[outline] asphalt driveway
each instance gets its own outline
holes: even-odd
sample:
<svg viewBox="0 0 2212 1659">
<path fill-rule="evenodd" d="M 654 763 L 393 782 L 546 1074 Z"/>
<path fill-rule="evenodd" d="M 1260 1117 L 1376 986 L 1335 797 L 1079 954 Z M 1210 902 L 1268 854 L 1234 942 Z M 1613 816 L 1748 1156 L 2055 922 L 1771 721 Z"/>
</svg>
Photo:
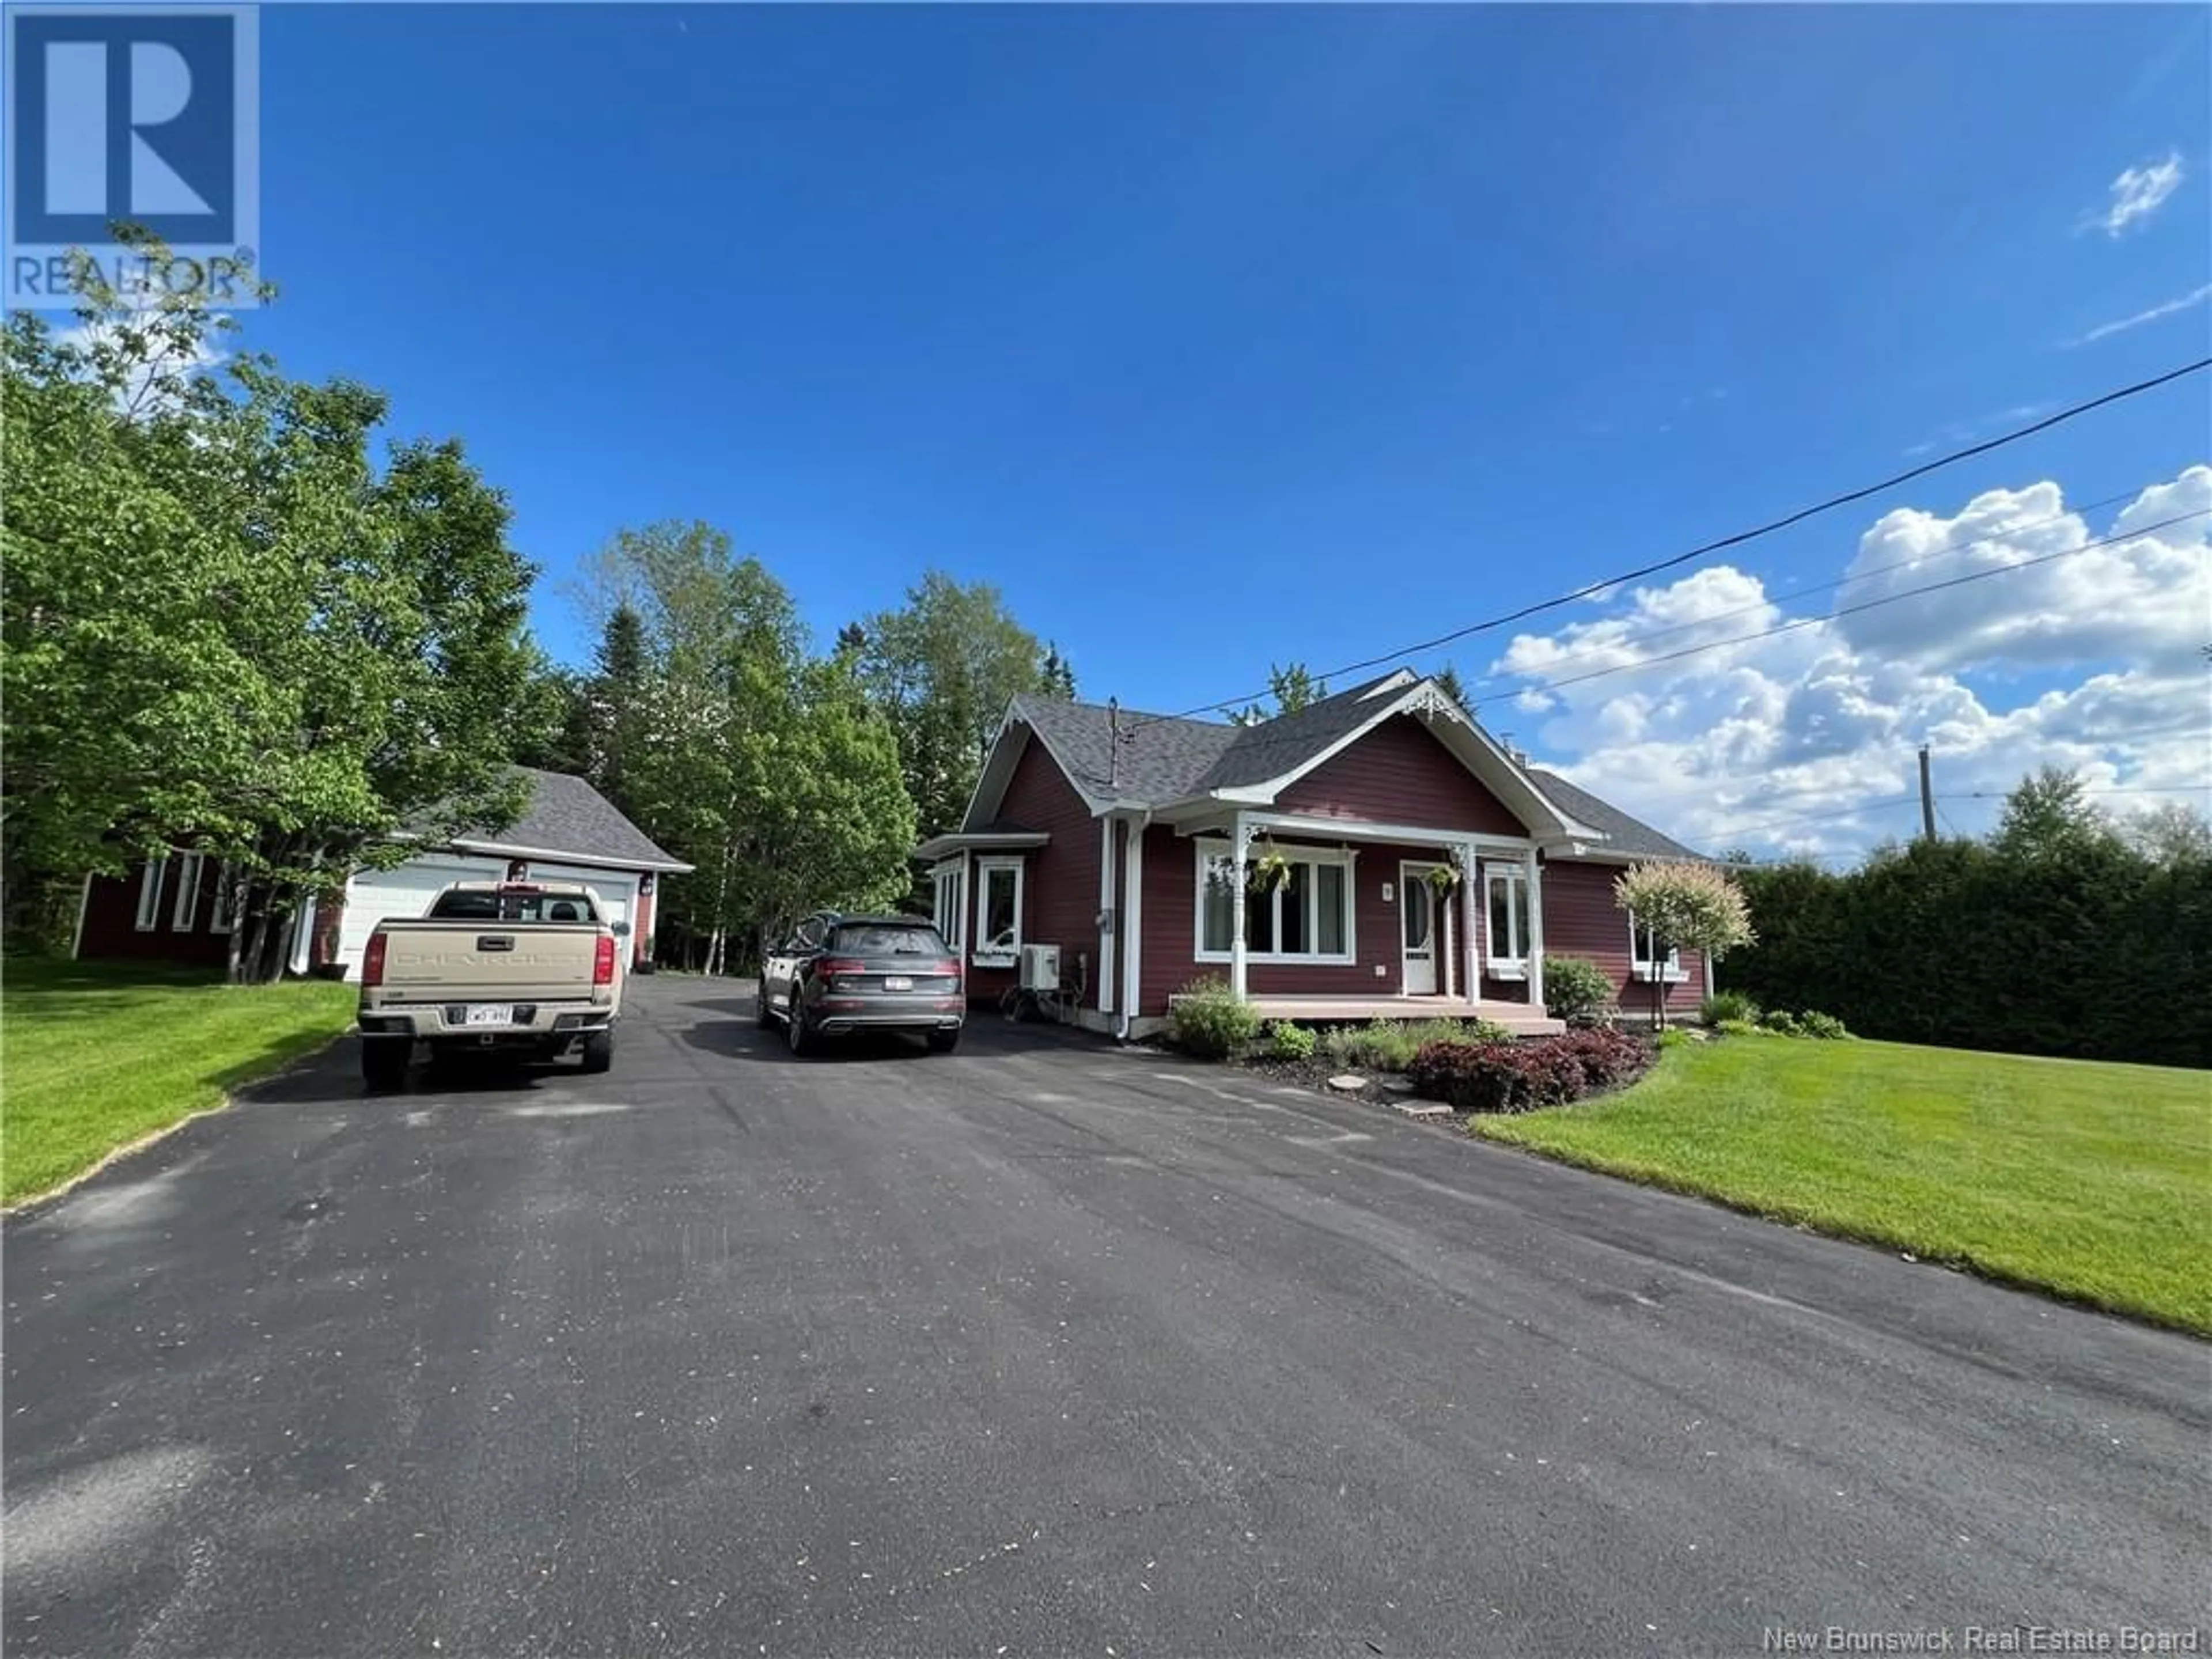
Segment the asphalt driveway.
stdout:
<svg viewBox="0 0 2212 1659">
<path fill-rule="evenodd" d="M 666 977 L 638 981 L 614 1073 L 427 1078 L 405 1097 L 362 1099 L 347 1047 L 5 1228 L 6 1639 L 12 1653 L 122 1655 L 1760 1653 L 1795 1634 L 2034 1626 L 2109 1632 L 2206 1624 L 2212 1349 L 1216 1070 L 985 1020 L 949 1060 L 892 1043 L 798 1062 L 750 1024 L 750 986 Z"/>
</svg>

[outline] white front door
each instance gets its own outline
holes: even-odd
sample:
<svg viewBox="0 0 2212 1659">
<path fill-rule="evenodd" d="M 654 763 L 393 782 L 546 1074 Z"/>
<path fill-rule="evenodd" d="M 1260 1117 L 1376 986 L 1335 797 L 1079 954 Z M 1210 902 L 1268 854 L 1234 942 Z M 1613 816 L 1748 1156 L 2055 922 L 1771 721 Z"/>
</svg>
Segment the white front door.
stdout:
<svg viewBox="0 0 2212 1659">
<path fill-rule="evenodd" d="M 1431 864 L 1401 863 L 1400 890 L 1401 921 L 1402 989 L 1407 995 L 1435 994 L 1438 988 L 1437 960 L 1438 939 L 1437 890 L 1427 878 L 1430 871 L 1441 866 Z"/>
</svg>

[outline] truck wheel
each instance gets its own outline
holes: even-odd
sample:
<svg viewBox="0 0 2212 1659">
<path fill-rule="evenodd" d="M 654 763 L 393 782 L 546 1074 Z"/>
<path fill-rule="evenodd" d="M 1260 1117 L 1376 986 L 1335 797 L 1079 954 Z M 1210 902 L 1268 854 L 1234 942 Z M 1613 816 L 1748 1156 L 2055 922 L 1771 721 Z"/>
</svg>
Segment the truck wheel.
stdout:
<svg viewBox="0 0 2212 1659">
<path fill-rule="evenodd" d="M 372 1091 L 394 1091 L 404 1085 L 413 1044 L 410 1038 L 364 1037 L 360 1043 L 363 1080 Z"/>
<path fill-rule="evenodd" d="M 611 1070 L 614 1055 L 614 1032 L 611 1030 L 590 1032 L 582 1038 L 580 1054 L 582 1072 L 586 1073 L 605 1073 Z"/>
<path fill-rule="evenodd" d="M 950 1030 L 938 1030 L 928 1032 L 927 1037 L 928 1048 L 931 1053 L 942 1054 L 953 1053 L 957 1048 L 963 1028 L 955 1027 Z"/>
</svg>

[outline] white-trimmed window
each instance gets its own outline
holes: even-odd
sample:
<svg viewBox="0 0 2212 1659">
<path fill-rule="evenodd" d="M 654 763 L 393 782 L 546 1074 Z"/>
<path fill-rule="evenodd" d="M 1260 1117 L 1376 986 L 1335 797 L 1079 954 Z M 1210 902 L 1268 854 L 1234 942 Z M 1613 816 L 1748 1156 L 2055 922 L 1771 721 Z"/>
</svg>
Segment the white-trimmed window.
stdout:
<svg viewBox="0 0 2212 1659">
<path fill-rule="evenodd" d="M 176 932 L 191 932 L 199 896 L 204 860 L 203 855 L 197 852 L 186 852 L 180 855 L 179 861 L 179 872 L 172 911 L 171 929 Z"/>
<path fill-rule="evenodd" d="M 154 931 L 158 926 L 161 892 L 168 860 L 167 854 L 163 854 L 145 862 L 143 867 L 135 922 L 136 930 L 143 932 Z"/>
<path fill-rule="evenodd" d="M 1486 863 L 1483 867 L 1483 887 L 1486 936 L 1486 973 L 1493 979 L 1521 981 L 1528 977 L 1528 957 L 1531 934 L 1526 867 L 1522 863 Z"/>
<path fill-rule="evenodd" d="M 1669 982 L 1681 982 L 1687 977 L 1680 963 L 1679 949 L 1659 937 L 1631 912 L 1629 915 L 1632 972 L 1634 979 L 1648 982 L 1659 978 Z"/>
<path fill-rule="evenodd" d="M 1253 880 L 1254 866 L 1248 858 L 1245 902 L 1245 942 L 1247 960 L 1349 965 L 1353 960 L 1353 860 L 1349 852 L 1297 848 L 1283 850 L 1288 875 L 1278 884 Z M 1212 962 L 1230 961 L 1233 939 L 1234 865 L 1225 843 L 1200 843 L 1197 848 L 1197 960 Z"/>
<path fill-rule="evenodd" d="M 1024 861 L 1018 858 L 988 858 L 976 860 L 976 927 L 971 959 L 979 964 L 1006 966 L 1018 960 L 1022 943 L 1021 927 Z"/>
<path fill-rule="evenodd" d="M 935 867 L 933 921 L 945 941 L 957 954 L 964 942 L 964 861 L 955 860 Z"/>
<path fill-rule="evenodd" d="M 219 864 L 215 877 L 215 890 L 212 898 L 209 929 L 212 933 L 227 934 L 232 931 L 234 924 L 231 912 L 234 896 L 232 866 L 228 860 Z"/>
</svg>

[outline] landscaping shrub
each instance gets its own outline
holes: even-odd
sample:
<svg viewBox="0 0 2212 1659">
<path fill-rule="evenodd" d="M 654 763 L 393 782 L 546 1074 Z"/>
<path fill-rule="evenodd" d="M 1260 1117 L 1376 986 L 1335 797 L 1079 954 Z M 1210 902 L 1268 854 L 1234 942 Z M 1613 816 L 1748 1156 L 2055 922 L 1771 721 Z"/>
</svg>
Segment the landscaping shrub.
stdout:
<svg viewBox="0 0 2212 1659">
<path fill-rule="evenodd" d="M 1754 1020 L 1740 1018 L 1726 1018 L 1718 1022 L 1715 1029 L 1723 1035 L 1735 1036 L 1758 1036 L 1765 1034 L 1761 1025 Z"/>
<path fill-rule="evenodd" d="M 1170 1006 L 1169 1025 L 1170 1038 L 1177 1048 L 1200 1057 L 1221 1059 L 1240 1051 L 1258 1035 L 1260 1018 L 1250 1006 L 1236 999 L 1226 981 L 1217 977 L 1200 977 L 1183 986 Z"/>
<path fill-rule="evenodd" d="M 1407 1075 L 1419 1093 L 1473 1113 L 1516 1113 L 1566 1103 L 1629 1081 L 1649 1066 L 1651 1050 L 1634 1038 L 1611 1030 L 1585 1030 L 1528 1042 L 1481 1042 L 1444 1041 L 1425 1044 L 1408 1067 Z"/>
<path fill-rule="evenodd" d="M 1611 1012 L 1615 990 L 1609 975 L 1594 961 L 1574 957 L 1547 957 L 1543 964 L 1544 1000 L 1547 1012 L 1572 1025 L 1591 1023 Z"/>
<path fill-rule="evenodd" d="M 1786 1010 L 1775 1009 L 1767 1011 L 1759 1016 L 1757 1023 L 1765 1030 L 1782 1036 L 1796 1036 L 1803 1034 L 1796 1016 Z"/>
<path fill-rule="evenodd" d="M 1654 1039 L 1656 1048 L 1663 1051 L 1687 1046 L 1697 1040 L 1686 1029 L 1674 1027 L 1658 1032 Z"/>
<path fill-rule="evenodd" d="M 1347 1068 L 1405 1073 L 1423 1047 L 1439 1042 L 1483 1042 L 1510 1041 L 1510 1034 L 1503 1027 L 1489 1021 L 1437 1018 L 1412 1023 L 1377 1019 L 1364 1026 L 1335 1026 L 1328 1030 L 1321 1040 L 1322 1051 L 1334 1063 Z"/>
<path fill-rule="evenodd" d="M 1848 1038 L 1850 1035 L 1842 1021 L 1835 1016 L 1818 1012 L 1809 1011 L 1798 1014 L 1798 1022 L 1802 1036 L 1823 1040 L 1839 1040 Z"/>
<path fill-rule="evenodd" d="M 1277 1021 L 1267 1028 L 1267 1052 L 1272 1059 L 1286 1061 L 1300 1061 L 1311 1058 L 1318 1048 L 1318 1039 L 1314 1030 L 1289 1022 Z"/>
<path fill-rule="evenodd" d="M 1729 1020 L 1756 1022 L 1762 1011 L 1749 995 L 1737 991 L 1719 991 L 1705 997 L 1700 1005 L 1699 1019 L 1709 1027 L 1717 1027 Z"/>
</svg>

